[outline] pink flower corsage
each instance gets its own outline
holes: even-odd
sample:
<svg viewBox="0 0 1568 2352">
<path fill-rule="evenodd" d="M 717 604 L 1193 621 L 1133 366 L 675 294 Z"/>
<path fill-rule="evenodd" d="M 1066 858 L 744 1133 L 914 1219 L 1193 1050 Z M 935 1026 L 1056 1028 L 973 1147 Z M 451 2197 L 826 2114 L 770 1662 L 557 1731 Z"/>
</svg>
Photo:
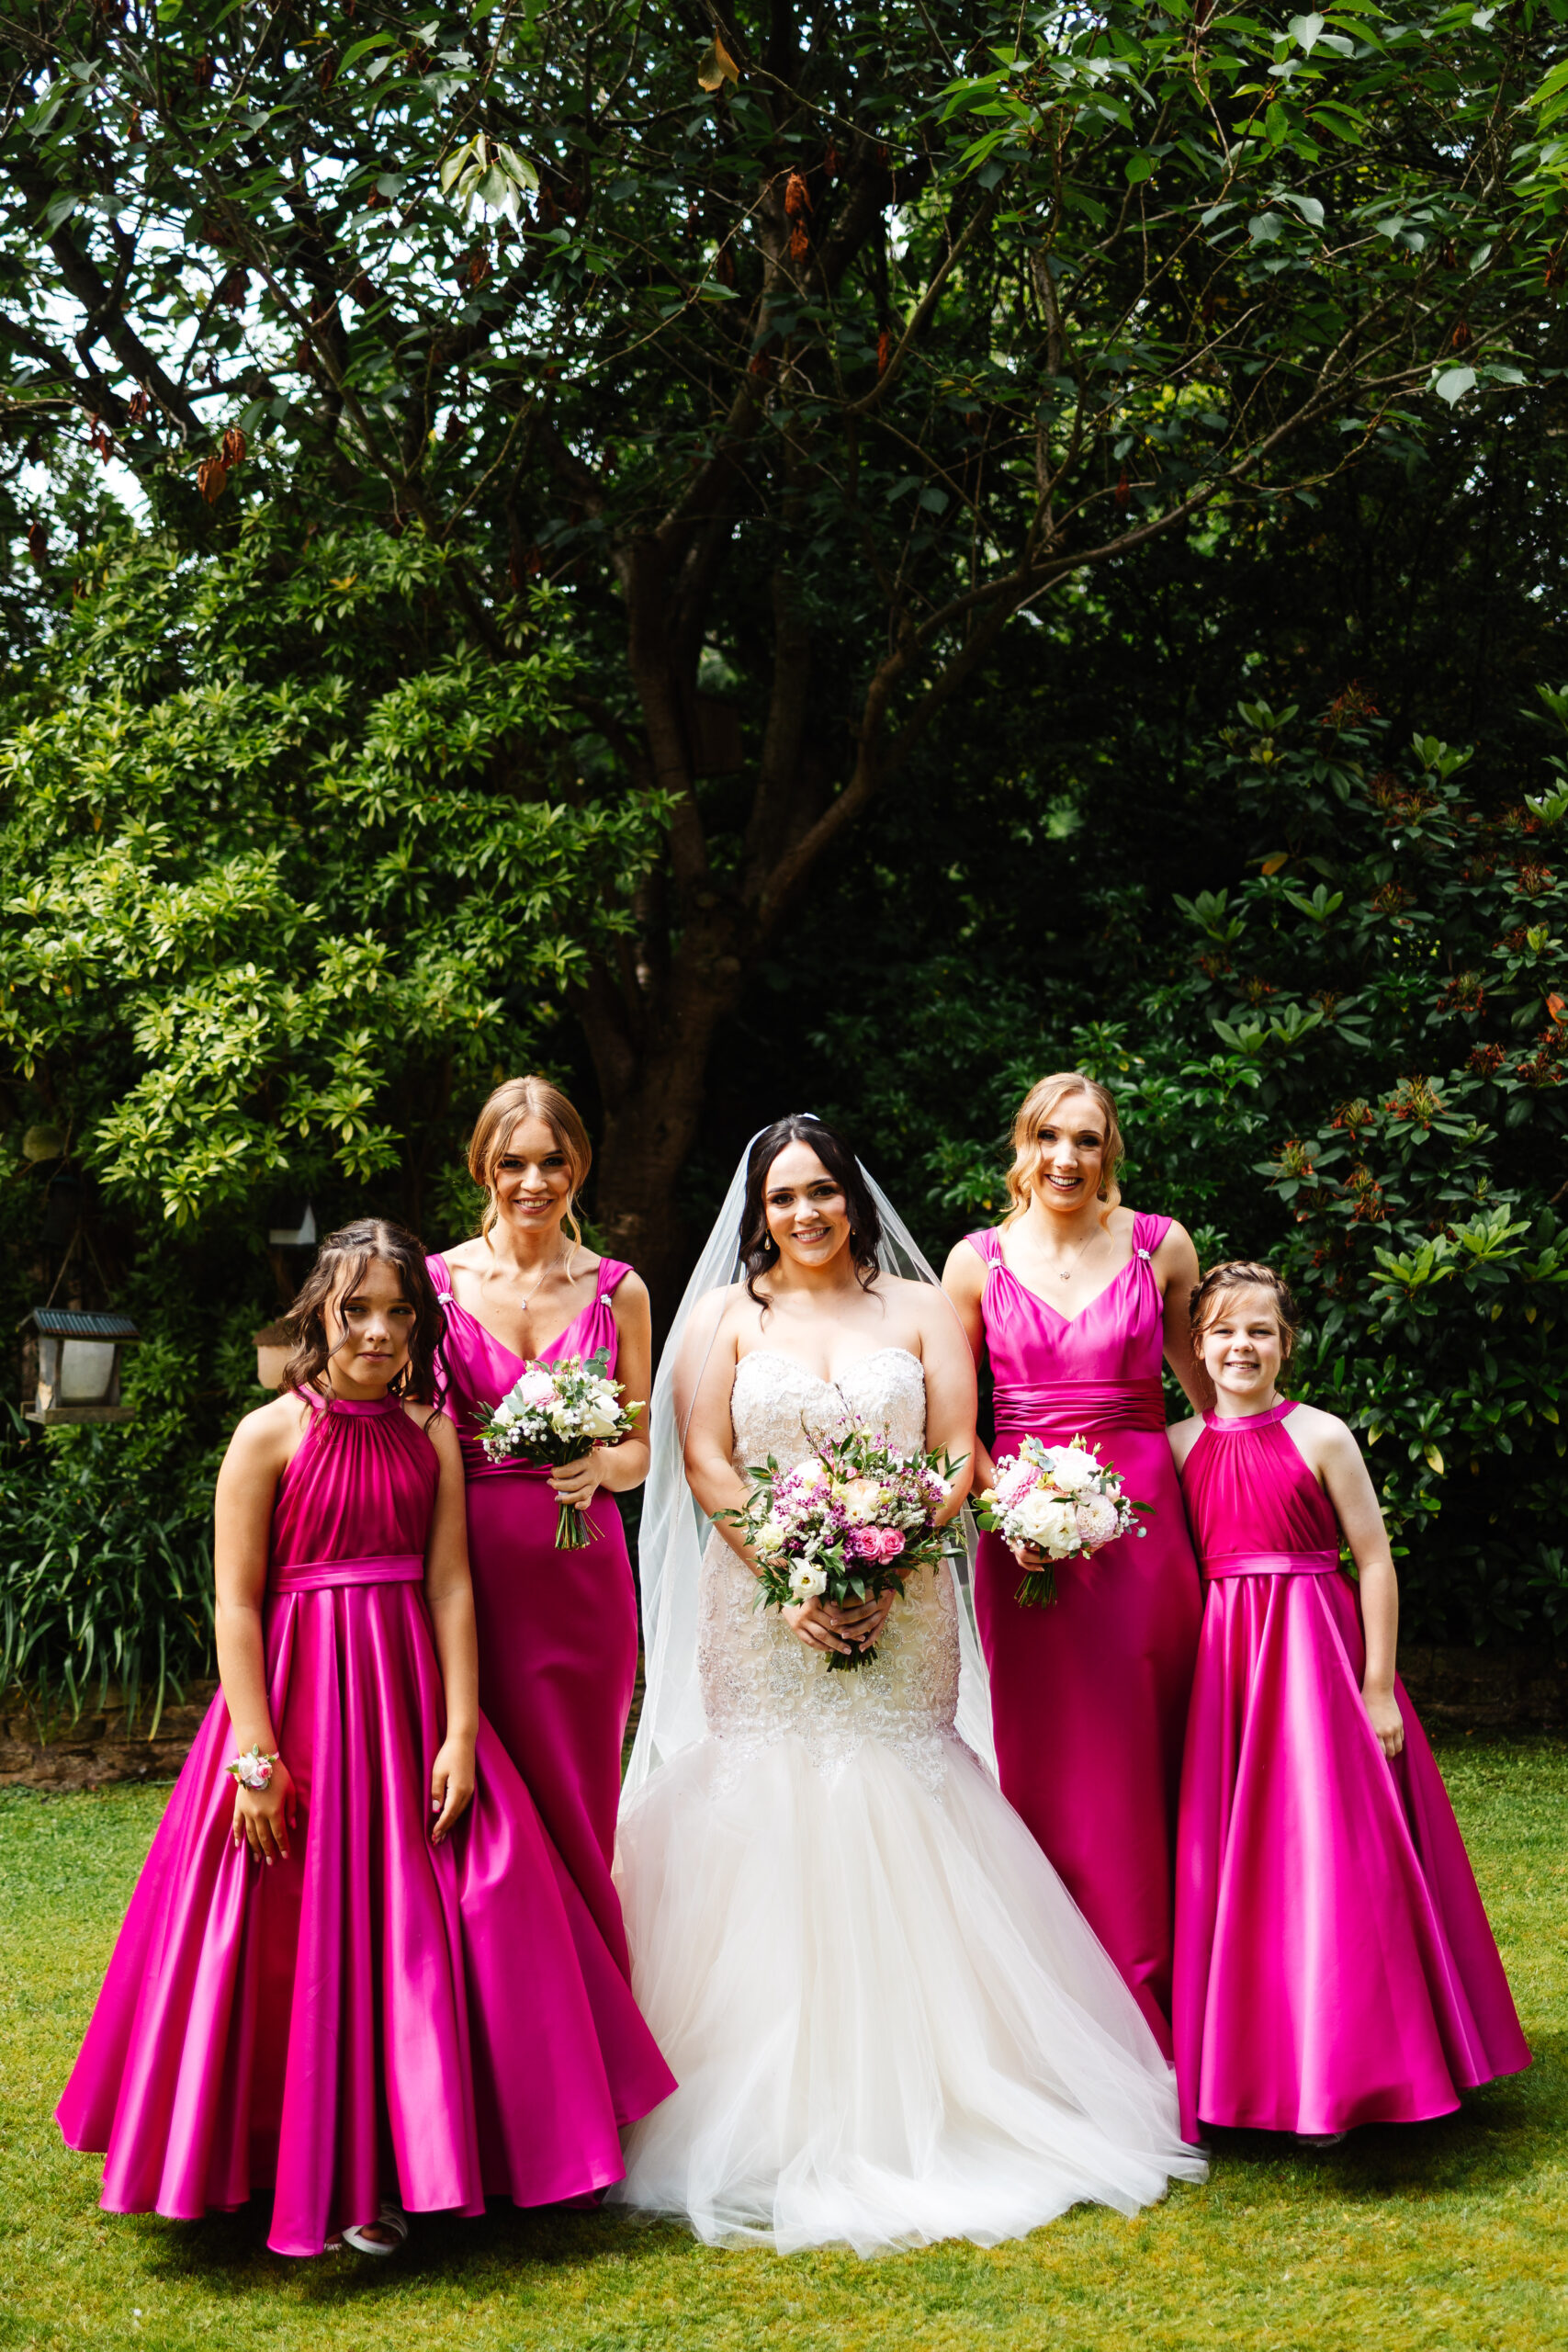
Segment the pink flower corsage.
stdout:
<svg viewBox="0 0 1568 2352">
<path fill-rule="evenodd" d="M 260 1750 L 258 1743 L 254 1743 L 248 1750 L 241 1752 L 224 1766 L 224 1770 L 232 1776 L 241 1787 L 255 1792 L 265 1791 L 270 1782 L 275 1764 L 279 1760 L 276 1754 L 266 1755 Z"/>
</svg>

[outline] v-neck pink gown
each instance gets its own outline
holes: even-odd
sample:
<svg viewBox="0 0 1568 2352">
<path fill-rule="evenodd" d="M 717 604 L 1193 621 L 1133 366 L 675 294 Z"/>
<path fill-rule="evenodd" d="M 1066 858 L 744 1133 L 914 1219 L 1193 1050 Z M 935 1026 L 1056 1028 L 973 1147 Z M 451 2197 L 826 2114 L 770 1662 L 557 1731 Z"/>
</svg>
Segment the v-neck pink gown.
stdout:
<svg viewBox="0 0 1568 2352">
<path fill-rule="evenodd" d="M 623 1744 L 635 1685 L 637 1650 L 637 1593 L 620 1515 L 613 1496 L 598 1492 L 587 1514 L 596 1540 L 580 1551 L 556 1548 L 557 1507 L 547 1472 L 513 1460 L 491 1464 L 475 1432 L 475 1411 L 488 1412 L 513 1387 L 525 1363 L 457 1299 L 446 1258 L 435 1254 L 426 1262 L 446 1314 L 445 1408 L 457 1428 L 467 1476 L 468 1537 L 479 1643 L 480 1703 L 527 1784 L 551 1839 L 575 1881 L 603 1939 L 629 1981 L 630 1968 L 620 1904 L 612 1878 Z M 542 1357 L 544 1362 L 605 1350 L 613 1374 L 619 1345 L 612 1299 L 629 1265 L 605 1258 L 598 1267 L 595 1296 Z"/>
<path fill-rule="evenodd" d="M 1169 2057 L 1174 1842 L 1184 1730 L 1201 1611 L 1201 1588 L 1166 1431 L 1161 1376 L 1165 1305 L 1150 1262 L 1171 1220 L 1135 1216 L 1133 1258 L 1104 1290 L 1071 1320 L 1024 1285 L 1005 1264 L 995 1228 L 966 1237 L 987 1266 L 981 1309 L 995 1391 L 995 1453 L 1009 1453 L 1026 1433 L 1056 1444 L 1080 1434 L 1122 1474 L 1126 1494 L 1143 1505 L 1142 1529 L 1083 1558 L 1055 1564 L 1056 1604 L 1031 1609 L 1013 1599 L 1022 1572 L 999 1535 L 981 1536 L 976 1575 L 976 1614 L 990 1676 L 1000 1786 L 1055 1866 L 1134 1995 L 1165 2054 Z"/>
<path fill-rule="evenodd" d="M 1356 1588 L 1340 1570 L 1340 1532 L 1334 1511 L 1284 1424 L 1295 1406 L 1286 1401 L 1258 1415 L 1207 1419 L 1183 1465 L 1182 1484 L 1208 1587 L 1182 1781 L 1177 1894 L 1174 2041 L 1184 2138 L 1196 2139 L 1200 2122 L 1323 2135 L 1365 2123 L 1420 2120 L 1454 2110 L 1462 2091 L 1527 2066 L 1530 2058 L 1445 1786 L 1402 1684 L 1394 1682 L 1405 1746 L 1386 1761 L 1359 1695 L 1366 1651 Z"/>
<path fill-rule="evenodd" d="M 618 2129 L 668 2096 L 674 2083 L 499 1741 L 480 1716 L 472 1805 L 442 1846 L 430 1842 L 431 1768 L 445 1734 L 445 1695 L 422 1580 L 439 1469 L 435 1449 L 398 1402 L 311 1401 L 320 1417 L 281 1474 L 272 1519 L 265 1625 L 265 1669 L 273 1720 L 299 1801 L 289 1860 L 265 1867 L 231 1838 L 234 1788 L 222 1768 L 237 1746 L 222 1691 L 216 1695 L 169 1801 L 129 1907 L 86 2036 L 56 2115 L 68 2145 L 106 2154 L 103 2207 L 190 2220 L 273 2191 L 268 2245 L 281 2255 L 313 2256 L 339 2228 L 375 2222 L 385 2197 L 413 2211 L 483 2212 L 487 2194 L 531 2206 L 582 2197 L 622 2177 Z"/>
</svg>

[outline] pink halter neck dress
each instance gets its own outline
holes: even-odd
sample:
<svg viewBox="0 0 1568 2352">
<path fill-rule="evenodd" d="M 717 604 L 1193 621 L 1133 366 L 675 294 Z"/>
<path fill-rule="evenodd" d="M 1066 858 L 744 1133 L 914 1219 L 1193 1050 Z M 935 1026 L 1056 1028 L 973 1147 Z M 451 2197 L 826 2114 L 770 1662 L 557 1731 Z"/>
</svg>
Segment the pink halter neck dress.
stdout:
<svg viewBox="0 0 1568 2352">
<path fill-rule="evenodd" d="M 999 1535 L 981 1536 L 976 1576 L 976 1615 L 991 1678 L 993 1718 L 1001 1788 L 1054 1864 L 1128 1984 L 1168 2058 L 1174 1832 L 1186 1710 L 1201 1614 L 1201 1590 L 1166 1431 L 1161 1376 L 1165 1304 L 1151 1262 L 1171 1220 L 1140 1214 L 1134 1218 L 1132 1259 L 1086 1308 L 1070 1319 L 1024 1285 L 1007 1266 L 994 1228 L 966 1237 L 988 1267 L 981 1306 L 995 1398 L 995 1453 L 1010 1453 L 1026 1433 L 1060 1444 L 1080 1434 L 1122 1474 L 1126 1494 L 1146 1506 L 1137 1532 L 1055 1568 L 1056 1604 L 1043 1609 L 1021 1606 L 1013 1598 L 1022 1571 Z"/>
<path fill-rule="evenodd" d="M 440 1464 L 434 1446 L 399 1402 L 310 1399 L 320 1416 L 279 1478 L 271 1532 L 265 1641 L 273 1723 L 299 1801 L 289 1861 L 266 1867 L 231 1841 L 234 1786 L 222 1769 L 237 1745 L 220 1691 L 179 1777 L 136 1888 L 57 2120 L 71 2147 L 105 2154 L 104 2208 L 190 2219 L 274 2191 L 268 2245 L 279 2254 L 315 2255 L 342 2226 L 374 2222 L 385 2197 L 413 2211 L 481 2212 L 488 2194 L 535 2206 L 588 2194 L 623 2177 L 617 2130 L 666 2098 L 675 2085 L 489 1724 L 479 1722 L 475 1799 L 448 1841 L 430 1843 L 430 1778 L 444 1732 L 444 1691 L 421 1579 Z"/>
<path fill-rule="evenodd" d="M 1340 1532 L 1334 1511 L 1287 1429 L 1291 1402 L 1254 1416 L 1209 1416 L 1182 1468 L 1182 1485 L 1208 1587 L 1184 1763 L 1179 1846 L 1174 2028 L 1183 2136 L 1195 2139 L 1200 2122 L 1323 2135 L 1367 2123 L 1427 2120 L 1456 2109 L 1460 2092 L 1529 2064 L 1508 1986 L 1442 1779 L 1402 1684 L 1394 1684 L 1405 1743 L 1397 1759 L 1385 1759 L 1359 1695 L 1366 1652 L 1356 1589 L 1340 1568 Z"/>
<path fill-rule="evenodd" d="M 629 1982 L 630 1968 L 620 1904 L 612 1875 L 624 1739 L 635 1685 L 637 1653 L 637 1600 L 622 1521 L 614 1496 L 600 1491 L 586 1514 L 597 1540 L 581 1550 L 558 1550 L 554 1542 L 558 1508 L 547 1472 L 513 1459 L 491 1463 L 475 1430 L 476 1413 L 490 1411 L 513 1386 L 525 1364 L 456 1298 L 446 1258 L 435 1254 L 426 1263 L 446 1315 L 444 1407 L 455 1424 L 466 1465 L 468 1548 L 479 1640 L 480 1702 L 528 1789 L 608 1948 Z M 544 1362 L 605 1350 L 614 1374 L 618 1343 L 612 1297 L 630 1266 L 604 1258 L 599 1262 L 594 1297 L 541 1357 Z"/>
</svg>

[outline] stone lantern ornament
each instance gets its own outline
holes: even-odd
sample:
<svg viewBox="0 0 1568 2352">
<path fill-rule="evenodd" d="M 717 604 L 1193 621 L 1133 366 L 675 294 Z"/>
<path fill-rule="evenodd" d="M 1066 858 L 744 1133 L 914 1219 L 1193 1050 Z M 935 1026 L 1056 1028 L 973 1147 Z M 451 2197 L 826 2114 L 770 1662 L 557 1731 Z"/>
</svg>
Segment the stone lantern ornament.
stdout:
<svg viewBox="0 0 1568 2352">
<path fill-rule="evenodd" d="M 47 1427 L 81 1423 L 120 1423 L 134 1418 L 130 1408 L 121 1404 L 121 1349 L 139 1340 L 141 1336 L 132 1319 L 122 1314 L 43 1306 L 32 1309 L 20 1327 L 33 1335 L 38 1364 L 34 1401 L 25 1408 L 25 1419 Z"/>
</svg>

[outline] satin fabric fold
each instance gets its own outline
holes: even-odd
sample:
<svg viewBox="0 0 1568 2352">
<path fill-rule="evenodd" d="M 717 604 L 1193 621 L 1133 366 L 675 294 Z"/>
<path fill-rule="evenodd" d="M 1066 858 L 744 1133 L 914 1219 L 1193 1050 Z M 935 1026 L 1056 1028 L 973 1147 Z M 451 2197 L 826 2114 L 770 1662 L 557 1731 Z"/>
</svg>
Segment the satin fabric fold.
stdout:
<svg viewBox="0 0 1568 2352">
<path fill-rule="evenodd" d="M 636 1679 L 637 1651 L 637 1597 L 622 1521 L 614 1497 L 600 1491 L 586 1514 L 594 1541 L 579 1551 L 556 1548 L 558 1505 L 547 1474 L 526 1464 L 491 1464 L 475 1432 L 476 1420 L 510 1391 L 525 1364 L 455 1299 L 447 1261 L 438 1255 L 427 1262 L 446 1310 L 445 1408 L 457 1429 L 465 1461 L 469 1559 L 479 1640 L 480 1703 L 529 1790 L 557 1851 L 578 1886 L 600 1936 L 629 1980 L 630 1966 L 619 1900 L 612 1877 L 623 1746 Z M 606 1258 L 600 1262 L 595 1298 L 543 1355 L 544 1362 L 605 1350 L 613 1375 L 618 1346 L 612 1295 L 629 1266 Z"/>
<path fill-rule="evenodd" d="M 976 1616 L 988 1663 L 999 1781 L 1114 1961 L 1168 2058 L 1174 1835 L 1187 1703 L 1201 1614 L 1201 1591 L 1159 1403 L 1165 1305 L 1150 1262 L 1170 1220 L 1140 1215 L 1134 1221 L 1134 1256 L 1104 1291 L 1070 1321 L 1019 1282 L 1005 1264 L 994 1229 L 967 1237 L 988 1268 L 981 1306 L 995 1388 L 996 1451 L 1007 1452 L 1027 1432 L 1056 1444 L 1083 1434 L 1122 1476 L 1127 1494 L 1143 1503 L 1142 1532 L 1055 1567 L 1056 1604 L 1024 1608 L 1014 1600 L 1021 1571 L 999 1535 L 981 1536 L 976 1575 Z"/>
<path fill-rule="evenodd" d="M 374 2222 L 384 2196 L 412 2211 L 480 2211 L 489 2193 L 533 2205 L 594 2191 L 621 2176 L 618 2127 L 666 2097 L 673 2083 L 495 1735 L 480 1722 L 475 1801 L 449 1842 L 429 1839 L 431 1766 L 444 1736 L 444 1692 L 421 1588 L 403 1578 L 313 1588 L 271 1599 L 265 1626 L 267 1679 L 277 1738 L 299 1797 L 290 1860 L 265 1868 L 231 1838 L 234 1790 L 221 1768 L 236 1744 L 221 1692 L 214 1701 L 177 1782 L 134 1894 L 57 2120 L 69 2145 L 106 2153 L 104 2207 L 187 2219 L 274 2190 L 268 2245 L 279 2254 L 311 2255 L 342 2226 Z M 353 1527 L 342 1489 L 358 1487 L 367 1521 L 392 1556 L 429 1522 L 434 1450 L 396 1407 L 334 1409 L 330 1438 L 314 1430 L 286 1469 L 273 1542 L 302 1534 L 317 1568 L 324 1526 Z"/>
<path fill-rule="evenodd" d="M 1355 1587 L 1339 1572 L 1280 1572 L 1282 1555 L 1337 1562 L 1338 1530 L 1332 1510 L 1282 1423 L 1289 1405 L 1269 1415 L 1209 1423 L 1184 1466 L 1183 1484 L 1203 1555 L 1222 1544 L 1224 1573 L 1208 1590 L 1184 1762 L 1179 1847 L 1174 2029 L 1184 2134 L 1195 2137 L 1201 2122 L 1324 2135 L 1371 2121 L 1415 2121 L 1453 2110 L 1461 2091 L 1529 2064 L 1529 2055 L 1442 1779 L 1402 1684 L 1394 1684 L 1405 1746 L 1391 1765 L 1384 1758 L 1360 1697 L 1365 1645 Z M 1245 1538 L 1258 1544 L 1255 1575 L 1243 1567 Z"/>
</svg>

